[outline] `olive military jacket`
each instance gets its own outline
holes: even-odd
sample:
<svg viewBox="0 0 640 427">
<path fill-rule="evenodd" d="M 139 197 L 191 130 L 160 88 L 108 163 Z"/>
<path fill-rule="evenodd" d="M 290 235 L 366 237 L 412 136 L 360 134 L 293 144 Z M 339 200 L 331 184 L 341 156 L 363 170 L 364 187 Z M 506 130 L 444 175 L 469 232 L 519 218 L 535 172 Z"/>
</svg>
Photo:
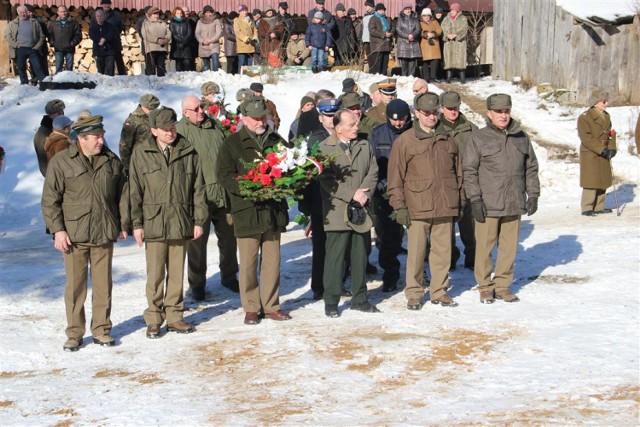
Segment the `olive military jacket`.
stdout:
<svg viewBox="0 0 640 427">
<path fill-rule="evenodd" d="M 146 142 L 136 145 L 132 154 L 129 179 L 132 229 L 144 229 L 144 237 L 146 241 L 182 240 L 192 238 L 194 226 L 203 226 L 208 214 L 204 190 L 204 181 L 199 157 L 194 147 L 179 134 L 173 144 L 168 165 L 154 137 L 150 136 Z"/>
<path fill-rule="evenodd" d="M 116 240 L 120 231 L 126 230 L 127 210 L 120 207 L 121 199 L 123 195 L 123 188 L 126 180 L 121 162 L 115 154 L 104 146 L 100 154 L 93 156 L 92 164 L 85 155 L 81 153 L 76 145 L 71 146 L 55 155 L 50 161 L 45 180 L 41 205 L 43 217 L 47 227 L 51 234 L 61 231 L 66 231 L 72 243 L 103 245 Z"/>
<path fill-rule="evenodd" d="M 119 153 L 124 166 L 125 172 L 128 176 L 131 156 L 135 145 L 141 143 L 146 142 L 151 135 L 148 115 L 138 106 L 127 118 L 122 128 L 120 137 L 119 148 Z"/>
<path fill-rule="evenodd" d="M 605 111 L 601 113 L 595 108 L 592 107 L 578 117 L 578 132 L 581 143 L 580 148 L 580 185 L 582 188 L 595 189 L 606 189 L 612 185 L 612 178 L 610 160 L 601 156 L 603 150 L 607 147 L 611 150 L 617 150 L 615 135 L 609 135 L 612 126 L 609 114 Z"/>
<path fill-rule="evenodd" d="M 464 148 L 463 160 L 464 182 L 467 197 L 472 201 L 482 199 L 489 217 L 498 217 L 522 215 L 526 213 L 526 198 L 539 197 L 540 193 L 540 187 L 538 175 L 538 162 L 528 135 L 520 128 L 520 124 L 516 120 L 512 119 L 506 130 L 501 130 L 489 123 L 486 127 L 473 132 L 468 143 Z"/>
<path fill-rule="evenodd" d="M 393 144 L 388 163 L 388 180 L 387 193 L 389 197 L 389 204 L 396 210 L 407 207 L 411 219 L 426 219 L 458 216 L 464 199 L 464 192 L 462 184 L 462 164 L 457 145 L 453 139 L 445 134 L 436 130 L 430 133 L 425 132 L 416 120 L 412 129 L 408 130 L 398 137 Z"/>
<path fill-rule="evenodd" d="M 241 196 L 237 180 L 239 176 L 248 173 L 247 165 L 251 165 L 267 149 L 281 143 L 291 146 L 278 134 L 267 129 L 267 135 L 257 136 L 244 126 L 240 130 L 227 138 L 222 145 L 218 159 L 218 181 L 225 189 L 230 199 L 230 209 L 232 214 L 235 233 L 236 237 L 248 237 L 269 231 L 278 232 L 284 232 L 288 223 L 288 206 L 286 201 L 279 202 L 272 200 L 261 202 L 256 202 Z"/>
<path fill-rule="evenodd" d="M 478 127 L 472 123 L 460 112 L 459 116 L 455 123 L 450 122 L 445 119 L 443 114 L 440 114 L 438 123 L 435 131 L 444 133 L 453 138 L 457 144 L 461 155 L 463 154 L 464 148 L 470 137 L 472 131 L 477 131 Z"/>
</svg>

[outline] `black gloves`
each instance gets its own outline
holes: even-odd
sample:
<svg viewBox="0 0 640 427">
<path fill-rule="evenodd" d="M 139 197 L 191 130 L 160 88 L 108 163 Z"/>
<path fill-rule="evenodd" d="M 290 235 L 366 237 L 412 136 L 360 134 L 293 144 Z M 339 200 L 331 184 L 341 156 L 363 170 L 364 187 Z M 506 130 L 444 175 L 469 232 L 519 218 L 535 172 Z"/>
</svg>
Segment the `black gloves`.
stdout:
<svg viewBox="0 0 640 427">
<path fill-rule="evenodd" d="M 407 208 L 402 208 L 395 210 L 396 217 L 395 218 L 396 222 L 405 227 L 410 227 L 411 223 L 408 210 Z"/>
<path fill-rule="evenodd" d="M 483 203 L 482 199 L 477 199 L 472 201 L 471 202 L 471 207 L 472 215 L 477 222 L 484 223 L 487 211 L 486 213 L 486 208 Z"/>
<path fill-rule="evenodd" d="M 605 158 L 610 160 L 611 159 L 617 154 L 617 151 L 616 150 L 612 150 L 608 147 L 605 147 L 601 154 L 601 156 Z"/>
<path fill-rule="evenodd" d="M 532 215 L 537 211 L 538 207 L 538 198 L 536 197 L 531 197 L 526 201 L 526 205 L 527 215 L 530 216 Z"/>
</svg>

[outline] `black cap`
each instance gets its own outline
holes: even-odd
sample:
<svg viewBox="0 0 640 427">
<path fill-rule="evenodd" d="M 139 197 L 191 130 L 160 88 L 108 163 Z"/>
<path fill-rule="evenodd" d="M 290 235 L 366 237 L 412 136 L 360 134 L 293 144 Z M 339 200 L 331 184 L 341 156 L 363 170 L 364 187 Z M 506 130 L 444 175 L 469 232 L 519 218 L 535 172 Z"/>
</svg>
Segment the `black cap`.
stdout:
<svg viewBox="0 0 640 427">
<path fill-rule="evenodd" d="M 343 80 L 342 85 L 342 92 L 352 92 L 354 89 L 356 84 L 353 78 L 347 78 Z"/>
<path fill-rule="evenodd" d="M 258 92 L 263 92 L 264 88 L 262 84 L 258 82 L 255 82 L 251 84 L 249 88 L 253 91 Z"/>
<path fill-rule="evenodd" d="M 384 10 L 386 11 L 386 8 L 383 3 L 377 3 L 375 7 L 375 11 Z"/>
<path fill-rule="evenodd" d="M 278 7 L 286 10 L 289 8 L 288 4 L 285 0 L 285 2 L 279 2 Z"/>
<path fill-rule="evenodd" d="M 252 15 L 262 15 L 262 13 L 260 9 L 255 8 L 252 12 Z"/>
<path fill-rule="evenodd" d="M 388 103 L 386 110 L 386 114 L 388 118 L 396 120 L 404 118 L 410 116 L 410 108 L 408 104 L 403 100 L 399 99 L 395 99 Z"/>
<path fill-rule="evenodd" d="M 347 12 L 347 15 L 357 15 L 357 13 L 355 9 L 351 8 L 349 8 Z"/>
<path fill-rule="evenodd" d="M 364 3 L 365 6 L 370 6 L 368 7 L 374 8 L 375 6 L 374 0 L 366 0 Z"/>
</svg>

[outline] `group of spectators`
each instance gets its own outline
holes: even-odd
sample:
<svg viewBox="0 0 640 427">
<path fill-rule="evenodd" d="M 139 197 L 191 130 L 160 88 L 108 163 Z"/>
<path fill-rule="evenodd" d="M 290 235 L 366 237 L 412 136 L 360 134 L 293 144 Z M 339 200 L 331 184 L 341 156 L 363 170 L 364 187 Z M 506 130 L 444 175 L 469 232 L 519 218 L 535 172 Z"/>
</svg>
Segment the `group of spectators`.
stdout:
<svg viewBox="0 0 640 427">
<path fill-rule="evenodd" d="M 447 82 L 451 81 L 455 70 L 459 71 L 460 81 L 464 84 L 467 52 L 466 41 L 468 26 L 458 3 L 452 3 L 447 13 L 441 8 L 419 8 L 409 3 L 404 4 L 396 20 L 387 16 L 385 4 L 366 0 L 364 17 L 359 17 L 354 9 L 338 2 L 333 14 L 324 7 L 325 0 L 316 0 L 315 7 L 308 12 L 306 24 L 288 13 L 288 2 L 279 2 L 277 11 L 271 7 L 250 10 L 245 4 L 240 4 L 236 10 L 223 14 L 207 4 L 199 14 L 184 6 L 174 8 L 168 23 L 163 20 L 163 12 L 155 6 L 145 6 L 135 26 L 145 60 L 145 75 L 164 76 L 167 70 L 167 60 L 174 60 L 176 71 L 196 71 L 196 58 L 201 60 L 203 70 L 217 71 L 221 68 L 220 54 L 224 52 L 227 73 L 238 74 L 242 66 L 257 64 L 277 67 L 283 65 L 310 65 L 314 73 L 327 70 L 329 53 L 333 51 L 334 65 L 363 65 L 366 59 L 369 73 L 387 75 L 390 56 L 393 51 L 403 76 L 421 76 L 428 81 L 440 81 L 443 65 Z M 81 29 L 64 5 L 57 7 L 57 18 L 47 24 L 35 15 L 33 6 L 27 5 L 17 7 L 18 17 L 10 23 L 5 34 L 23 84 L 41 81 L 48 73 L 48 43 L 55 51 L 56 72 L 73 69 L 75 47 L 82 41 Z M 125 75 L 127 71 L 123 58 L 121 36 L 124 26 L 120 13 L 112 9 L 111 0 L 100 0 L 100 4 L 91 17 L 89 36 L 93 43 L 93 55 L 99 73 L 109 75 Z M 27 77 L 27 59 L 31 65 L 32 80 Z"/>
</svg>

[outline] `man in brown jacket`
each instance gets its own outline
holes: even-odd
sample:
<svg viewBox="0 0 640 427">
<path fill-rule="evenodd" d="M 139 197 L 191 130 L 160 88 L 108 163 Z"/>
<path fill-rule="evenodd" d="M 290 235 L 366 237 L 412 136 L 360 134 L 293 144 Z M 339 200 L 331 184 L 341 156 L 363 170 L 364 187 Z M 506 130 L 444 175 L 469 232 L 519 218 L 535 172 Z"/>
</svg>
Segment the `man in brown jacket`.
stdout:
<svg viewBox="0 0 640 427">
<path fill-rule="evenodd" d="M 40 171 L 43 176 L 46 176 L 48 161 L 47 155 L 44 146 L 46 138 L 50 135 L 53 130 L 53 120 L 57 117 L 64 115 L 65 103 L 59 99 L 53 99 L 45 104 L 45 114 L 42 118 L 40 124 L 33 141 Z"/>
<path fill-rule="evenodd" d="M 432 277 L 429 291 L 431 303 L 454 307 L 458 304 L 447 294 L 451 247 L 451 237 L 453 218 L 459 215 L 464 194 L 462 187 L 462 175 L 461 160 L 455 140 L 447 135 L 435 130 L 438 123 L 438 94 L 428 92 L 414 97 L 414 105 L 417 122 L 411 130 L 405 132 L 394 142 L 389 159 L 388 168 L 388 189 L 389 201 L 395 212 L 397 222 L 406 227 L 408 232 L 408 250 L 406 270 L 406 287 L 405 294 L 408 300 L 407 309 L 412 310 L 420 310 L 425 287 L 424 278 L 424 262 L 427 240 L 430 236 L 432 244 L 429 259 L 429 264 Z"/>
<path fill-rule="evenodd" d="M 111 307 L 113 242 L 119 237 L 124 240 L 127 236 L 125 223 L 127 212 L 121 209 L 120 201 L 126 180 L 120 159 L 104 145 L 104 131 L 101 116 L 92 116 L 78 120 L 73 127 L 78 137 L 77 143 L 53 157 L 48 168 L 42 195 L 42 212 L 47 227 L 54 236 L 54 247 L 64 254 L 64 262 L 67 279 L 64 295 L 67 321 L 65 351 L 77 351 L 82 344 L 86 326 L 84 304 L 87 294 L 89 264 L 92 284 L 92 310 L 91 329 L 94 343 L 103 346 L 114 346 L 116 341 L 110 334 L 112 326 L 110 318 Z"/>
<path fill-rule="evenodd" d="M 616 154 L 617 150 L 615 133 L 612 129 L 610 116 L 606 111 L 608 94 L 596 88 L 591 95 L 589 104 L 592 106 L 578 118 L 578 133 L 581 141 L 580 152 L 580 185 L 583 189 L 581 201 L 581 210 L 583 216 L 595 216 L 596 214 L 611 213 L 611 209 L 605 207 L 605 201 L 606 189 L 612 185 L 612 175 L 611 160 Z"/>
<path fill-rule="evenodd" d="M 514 277 L 514 266 L 518 243 L 521 215 L 533 215 L 537 210 L 540 189 L 538 175 L 538 164 L 534 150 L 527 134 L 521 130 L 519 123 L 511 117 L 511 96 L 504 94 L 493 94 L 487 98 L 487 126 L 471 133 L 471 137 L 464 147 L 463 160 L 465 192 L 471 203 L 472 214 L 475 220 L 476 253 L 474 271 L 480 293 L 480 302 L 485 303 L 493 303 L 495 299 L 501 299 L 507 302 L 516 302 L 520 299 L 508 289 Z M 491 254 L 497 243 L 498 253 L 495 265 L 495 273 L 492 278 L 493 259 Z"/>
</svg>

